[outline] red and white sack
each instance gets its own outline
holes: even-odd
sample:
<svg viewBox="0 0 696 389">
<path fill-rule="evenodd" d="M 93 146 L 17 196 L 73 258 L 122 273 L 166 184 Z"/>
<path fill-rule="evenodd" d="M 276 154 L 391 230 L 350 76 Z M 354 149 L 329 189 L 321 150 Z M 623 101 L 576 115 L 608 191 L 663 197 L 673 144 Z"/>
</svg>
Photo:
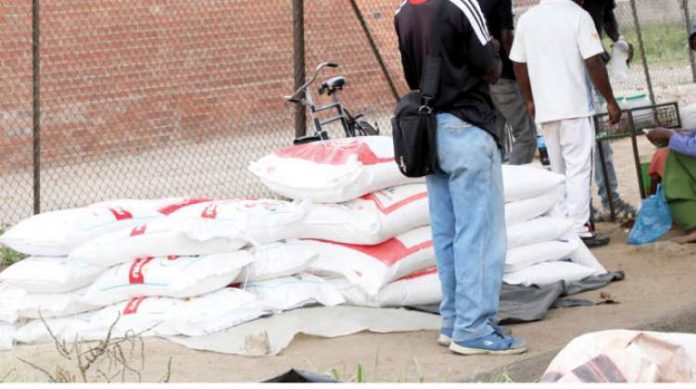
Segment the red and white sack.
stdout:
<svg viewBox="0 0 696 389">
<path fill-rule="evenodd" d="M 326 306 L 333 306 L 341 304 L 345 302 L 342 296 L 335 287 L 325 280 L 319 277 L 309 274 L 299 274 L 291 277 L 287 277 L 265 281 L 251 282 L 241 286 L 242 289 L 257 296 L 259 305 L 270 309 L 274 312 L 279 312 L 317 303 Z"/>
<path fill-rule="evenodd" d="M 570 219 L 561 217 L 540 217 L 535 219 L 515 225 L 508 226 L 507 231 L 507 245 L 508 249 L 512 249 L 524 246 L 563 239 L 570 239 L 578 235 L 573 233 L 574 222 Z"/>
<path fill-rule="evenodd" d="M 565 186 L 562 185 L 540 196 L 524 200 L 506 203 L 505 206 L 505 212 L 506 224 L 508 227 L 534 219 L 547 213 L 559 203 L 565 194 Z"/>
<path fill-rule="evenodd" d="M 157 328 L 155 332 L 166 335 L 179 334 L 189 336 L 200 336 L 222 331 L 271 313 L 271 309 L 261 305 L 257 296 L 246 291 L 236 288 L 225 288 L 218 291 L 199 297 L 191 299 L 184 303 L 173 308 L 168 314 L 164 322 Z"/>
<path fill-rule="evenodd" d="M 255 281 L 260 281 L 290 276 L 301 273 L 307 270 L 312 262 L 316 258 L 317 253 L 309 248 L 305 242 L 298 240 L 291 240 L 271 243 L 249 249 L 249 252 L 253 258 L 252 262 L 243 268 L 235 281 L 237 283 L 245 283 Z"/>
<path fill-rule="evenodd" d="M 596 270 L 591 268 L 567 261 L 554 261 L 539 263 L 515 272 L 505 273 L 503 277 L 503 281 L 508 284 L 529 286 L 536 285 L 540 286 L 553 283 L 560 281 L 571 282 L 579 281 L 595 274 Z"/>
<path fill-rule="evenodd" d="M 110 326 L 115 322 L 113 336 L 123 336 L 128 333 L 139 334 L 143 336 L 149 336 L 157 334 L 166 335 L 157 328 L 164 323 L 169 313 L 179 306 L 185 303 L 186 300 L 162 297 L 135 297 L 127 301 L 106 307 L 94 313 L 91 319 L 91 327 L 82 335 L 87 339 L 103 339 L 106 335 Z"/>
<path fill-rule="evenodd" d="M 107 202 L 100 206 L 95 205 L 90 207 L 70 209 L 48 212 L 33 216 L 20 222 L 0 237 L 0 242 L 16 251 L 29 255 L 42 256 L 63 256 L 67 255 L 76 248 L 94 238 L 114 231 L 139 225 L 161 218 L 172 212 L 188 205 L 197 203 L 206 199 L 188 199 L 170 204 L 165 204 L 161 202 L 149 202 L 135 203 L 131 200 L 125 202 L 123 206 L 117 201 Z"/>
<path fill-rule="evenodd" d="M 432 242 L 430 227 L 426 226 L 407 232 L 378 245 L 371 246 L 343 244 L 321 241 L 307 241 L 311 249 L 317 251 L 317 257 L 310 267 L 311 272 L 324 275 L 339 275 L 345 277 L 348 281 L 364 290 L 370 296 L 376 295 L 382 286 L 393 280 L 420 270 L 433 266 L 436 262 Z"/>
<path fill-rule="evenodd" d="M 73 315 L 98 309 L 107 304 L 91 304 L 84 301 L 86 288 L 64 293 L 39 294 L 27 293 L 21 299 L 21 305 L 18 311 L 18 316 L 22 318 L 37 319 L 41 317 L 48 318 L 52 318 Z"/>
<path fill-rule="evenodd" d="M 548 193 L 557 188 L 564 185 L 566 176 L 551 172 L 539 166 L 527 165 L 502 165 L 505 200 L 506 203 L 524 200 L 538 197 Z"/>
<path fill-rule="evenodd" d="M 246 250 L 229 253 L 205 255 L 194 257 L 170 257 L 144 258 L 112 267 L 103 274 L 88 288 L 84 301 L 96 305 L 104 306 L 127 300 L 133 297 L 142 296 L 158 296 L 183 298 L 194 297 L 221 289 L 232 283 L 238 276 L 243 267 L 251 263 L 254 259 Z"/>
<path fill-rule="evenodd" d="M 570 258 L 571 253 L 578 249 L 578 244 L 576 240 L 564 241 L 559 240 L 533 244 L 515 248 L 508 250 L 504 268 L 506 273 L 510 273 L 519 271 L 540 263 L 554 261 L 558 261 Z"/>
<path fill-rule="evenodd" d="M 368 194 L 358 199 L 339 204 L 316 204 L 302 223 L 302 237 L 351 244 L 374 245 L 379 244 L 402 233 L 430 224 L 427 193 L 427 189 L 424 183 L 394 187 Z"/>
<path fill-rule="evenodd" d="M 306 199 L 320 203 L 333 203 L 344 202 L 386 188 L 414 182 L 422 182 L 422 180 L 407 178 L 401 174 L 394 160 L 393 142 L 390 136 L 368 136 L 367 137 L 341 138 L 282 148 L 250 164 L 250 171 L 261 179 L 262 183 L 275 193 L 291 199 Z"/>
<path fill-rule="evenodd" d="M 342 293 L 348 304 L 360 306 L 385 307 L 398 307 L 437 304 L 441 301 L 441 286 L 438 274 L 436 268 L 433 267 L 401 278 L 384 286 L 376 296 L 367 296 L 364 291 L 342 280 L 332 280 L 332 284 Z"/>
<path fill-rule="evenodd" d="M 15 288 L 22 289 L 32 293 L 62 293 L 71 291 L 81 288 L 90 284 L 104 272 L 104 268 L 90 265 L 79 261 L 71 260 L 65 257 L 30 257 L 13 264 L 0 273 L 0 281 Z"/>
</svg>

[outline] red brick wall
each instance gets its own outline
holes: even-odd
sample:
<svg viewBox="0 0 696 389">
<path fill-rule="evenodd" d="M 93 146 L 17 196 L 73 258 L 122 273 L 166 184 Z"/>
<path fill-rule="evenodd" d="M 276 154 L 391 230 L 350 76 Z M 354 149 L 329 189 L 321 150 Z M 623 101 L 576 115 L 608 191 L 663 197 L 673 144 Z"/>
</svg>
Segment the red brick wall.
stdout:
<svg viewBox="0 0 696 389">
<path fill-rule="evenodd" d="M 45 166 L 55 166 L 116 154 L 128 154 L 175 142 L 198 142 L 221 136 L 244 136 L 261 132 L 291 138 L 292 112 L 280 98 L 292 90 L 292 16 L 290 0 L 99 0 L 42 1 L 41 36 L 42 155 Z M 310 70 L 319 60 L 337 61 L 351 84 L 345 95 L 346 101 L 357 110 L 388 112 L 394 104 L 386 82 L 347 0 L 306 0 L 307 63 Z M 24 0 L 5 0 L 0 5 L 0 151 L 0 172 L 27 168 L 31 162 L 31 2 Z M 393 12 L 400 0 L 358 0 L 401 92 L 404 88 L 392 25 Z"/>
</svg>

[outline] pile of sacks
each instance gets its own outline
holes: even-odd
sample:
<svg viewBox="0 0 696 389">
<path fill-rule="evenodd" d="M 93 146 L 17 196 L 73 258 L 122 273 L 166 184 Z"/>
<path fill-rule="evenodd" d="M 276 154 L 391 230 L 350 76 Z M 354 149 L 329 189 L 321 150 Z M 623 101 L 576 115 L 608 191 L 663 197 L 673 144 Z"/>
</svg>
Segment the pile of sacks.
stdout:
<svg viewBox="0 0 696 389">
<path fill-rule="evenodd" d="M 431 304 L 440 301 L 440 289 L 429 225 L 427 191 L 423 180 L 402 177 L 395 164 L 391 139 L 385 136 L 333 140 L 283 148 L 251 164 L 250 169 L 270 190 L 292 201 L 270 199 L 213 201 L 208 199 L 122 200 L 41 214 L 24 220 L 0 237 L 0 243 L 30 256 L 0 273 L 0 330 L 0 345 L 49 341 L 50 336 L 39 316 L 43 317 L 56 337 L 70 341 L 103 339 L 110 330 L 116 337 L 131 331 L 146 336 L 197 336 L 220 331 L 251 320 L 311 304 L 331 305 L 346 304 L 383 307 Z M 519 284 L 540 284 L 562 280 L 570 281 L 605 272 L 586 247 L 570 233 L 571 223 L 559 215 L 556 205 L 564 195 L 564 178 L 536 167 L 504 167 L 504 176 L 509 249 L 504 282 Z"/>
</svg>

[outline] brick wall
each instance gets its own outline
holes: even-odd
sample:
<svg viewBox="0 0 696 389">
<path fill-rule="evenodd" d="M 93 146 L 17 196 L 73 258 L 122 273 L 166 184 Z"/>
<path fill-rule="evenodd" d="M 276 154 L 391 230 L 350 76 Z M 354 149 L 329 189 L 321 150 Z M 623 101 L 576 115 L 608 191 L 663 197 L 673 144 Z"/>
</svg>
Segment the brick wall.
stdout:
<svg viewBox="0 0 696 389">
<path fill-rule="evenodd" d="M 42 157 L 46 167 L 76 163 L 112 155 L 128 154 L 178 142 L 200 142 L 222 137 L 239 137 L 262 133 L 292 139 L 292 111 L 280 98 L 292 90 L 292 17 L 290 0 L 99 0 L 42 1 L 41 37 Z M 321 60 L 337 61 L 351 84 L 344 96 L 350 106 L 376 114 L 388 112 L 394 104 L 387 85 L 348 1 L 340 0 L 306 0 L 308 69 Z M 28 169 L 31 162 L 31 3 L 25 0 L 5 0 L 0 5 L 0 146 L 0 172 Z M 360 4 L 402 92 L 404 88 L 392 26 L 397 0 L 360 0 Z"/>
</svg>

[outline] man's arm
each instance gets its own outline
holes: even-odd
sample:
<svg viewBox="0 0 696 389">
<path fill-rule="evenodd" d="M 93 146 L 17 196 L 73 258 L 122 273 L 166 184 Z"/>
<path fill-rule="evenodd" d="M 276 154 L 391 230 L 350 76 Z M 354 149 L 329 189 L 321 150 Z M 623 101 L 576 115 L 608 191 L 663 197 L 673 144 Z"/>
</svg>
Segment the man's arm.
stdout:
<svg viewBox="0 0 696 389">
<path fill-rule="evenodd" d="M 512 4 L 512 0 L 502 0 L 499 4 L 500 9 L 499 10 L 499 15 L 500 17 L 502 30 L 501 35 L 501 44 L 503 48 L 509 57 L 513 43 L 513 37 L 514 21 Z"/>
<path fill-rule="evenodd" d="M 525 99 L 527 106 L 527 110 L 530 117 L 533 118 L 535 117 L 535 108 L 527 64 L 525 63 L 513 62 L 513 67 L 516 79 L 522 93 Z"/>
<path fill-rule="evenodd" d="M 685 133 L 673 133 L 669 140 L 669 148 L 672 150 L 681 154 L 687 155 L 692 157 L 696 157 L 696 132 L 689 132 Z"/>
<path fill-rule="evenodd" d="M 615 98 L 613 92 L 605 65 L 600 53 L 585 60 L 585 61 L 590 77 L 594 86 L 604 98 L 607 102 L 607 110 L 609 114 L 610 122 L 612 124 L 618 123 L 620 119 L 621 111 Z"/>
<path fill-rule="evenodd" d="M 465 34 L 469 36 L 468 49 L 468 60 L 470 65 L 484 75 L 484 79 L 491 84 L 496 84 L 498 81 L 502 72 L 502 64 L 499 53 L 500 47 L 500 43 L 488 35 L 488 31 L 483 29 L 475 22 L 469 22 L 468 17 L 462 15 L 466 27 Z"/>
</svg>

